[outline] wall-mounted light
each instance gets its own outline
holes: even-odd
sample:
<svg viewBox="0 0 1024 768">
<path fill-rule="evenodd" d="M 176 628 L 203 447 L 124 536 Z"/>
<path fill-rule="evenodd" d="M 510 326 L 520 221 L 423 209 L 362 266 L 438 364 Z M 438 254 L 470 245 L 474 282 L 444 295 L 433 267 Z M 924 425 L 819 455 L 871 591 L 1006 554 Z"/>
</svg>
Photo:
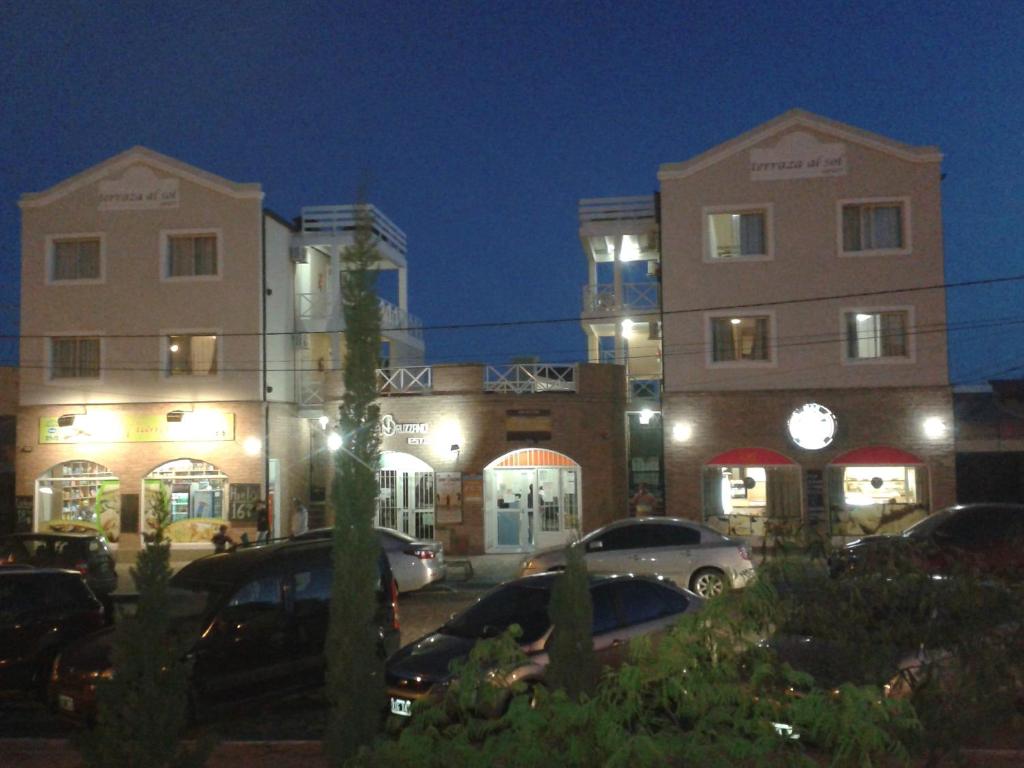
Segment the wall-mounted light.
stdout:
<svg viewBox="0 0 1024 768">
<path fill-rule="evenodd" d="M 678 422 L 673 425 L 672 432 L 672 437 L 675 442 L 688 442 L 691 438 L 694 431 L 691 424 L 684 422 Z"/>
<path fill-rule="evenodd" d="M 342 447 L 342 436 L 336 432 L 332 432 L 328 434 L 326 443 L 329 451 L 335 452 Z"/>
<path fill-rule="evenodd" d="M 631 319 L 627 318 L 621 321 L 621 325 L 622 335 L 629 335 L 632 331 L 634 323 Z"/>
<path fill-rule="evenodd" d="M 460 445 L 458 444 L 452 444 L 450 447 L 450 451 L 453 453 L 458 453 L 460 450 Z"/>
<path fill-rule="evenodd" d="M 244 441 L 243 445 L 243 449 L 246 454 L 250 456 L 255 456 L 260 454 L 262 446 L 261 440 L 257 437 L 251 436 Z"/>
<path fill-rule="evenodd" d="M 57 422 L 58 426 L 63 428 L 73 426 L 76 416 L 75 414 L 65 414 L 58 417 Z"/>
<path fill-rule="evenodd" d="M 321 415 L 318 419 L 318 423 L 321 429 L 325 431 L 329 423 L 329 418 L 325 415 Z"/>
<path fill-rule="evenodd" d="M 947 429 L 945 422 L 941 419 L 937 417 L 930 417 L 925 419 L 922 426 L 926 437 L 930 439 L 939 439 L 945 436 Z"/>
<path fill-rule="evenodd" d="M 642 409 L 639 414 L 639 423 L 642 425 L 649 425 L 652 418 L 654 414 L 654 411 L 650 409 Z"/>
<path fill-rule="evenodd" d="M 173 410 L 166 413 L 166 421 L 169 423 L 178 423 L 182 422 L 184 416 L 184 412 L 180 410 Z"/>
</svg>

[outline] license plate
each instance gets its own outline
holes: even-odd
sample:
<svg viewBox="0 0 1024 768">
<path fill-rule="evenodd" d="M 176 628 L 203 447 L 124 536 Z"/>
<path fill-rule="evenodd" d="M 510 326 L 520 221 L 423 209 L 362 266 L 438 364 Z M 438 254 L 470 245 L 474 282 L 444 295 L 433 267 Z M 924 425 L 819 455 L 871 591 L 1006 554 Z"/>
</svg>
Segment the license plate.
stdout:
<svg viewBox="0 0 1024 768">
<path fill-rule="evenodd" d="M 61 710 L 68 712 L 74 712 L 75 708 L 74 700 L 72 697 L 65 695 L 58 695 L 58 705 Z"/>
<path fill-rule="evenodd" d="M 392 697 L 390 699 L 390 708 L 392 714 L 405 717 L 411 717 L 412 701 L 407 699 Z"/>
</svg>

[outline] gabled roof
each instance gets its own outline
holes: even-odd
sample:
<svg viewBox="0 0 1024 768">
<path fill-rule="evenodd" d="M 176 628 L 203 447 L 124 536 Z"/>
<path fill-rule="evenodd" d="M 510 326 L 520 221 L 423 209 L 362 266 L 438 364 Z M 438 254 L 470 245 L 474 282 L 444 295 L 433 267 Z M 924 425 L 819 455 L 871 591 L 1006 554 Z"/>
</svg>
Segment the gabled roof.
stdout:
<svg viewBox="0 0 1024 768">
<path fill-rule="evenodd" d="M 857 144 L 912 162 L 940 162 L 943 156 L 937 147 L 908 145 L 893 139 L 799 109 L 794 108 L 738 136 L 683 162 L 661 164 L 658 174 L 659 180 L 683 178 L 723 160 L 739 152 L 754 146 L 770 137 L 795 127 L 805 127 L 852 143 Z"/>
<path fill-rule="evenodd" d="M 41 192 L 23 194 L 18 202 L 21 208 L 43 206 L 103 178 L 114 175 L 138 163 L 142 163 L 227 195 L 238 198 L 262 199 L 263 193 L 259 183 L 237 183 L 142 146 L 138 145 L 114 156 Z"/>
</svg>

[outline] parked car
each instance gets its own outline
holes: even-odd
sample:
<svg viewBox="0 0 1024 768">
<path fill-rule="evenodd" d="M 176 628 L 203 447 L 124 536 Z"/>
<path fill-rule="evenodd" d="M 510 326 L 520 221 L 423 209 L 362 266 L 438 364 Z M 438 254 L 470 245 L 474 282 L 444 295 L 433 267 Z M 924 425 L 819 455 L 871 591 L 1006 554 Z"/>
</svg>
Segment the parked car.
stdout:
<svg viewBox="0 0 1024 768">
<path fill-rule="evenodd" d="M 58 653 L 71 642 L 102 628 L 105 623 L 103 606 L 90 589 L 80 573 L 66 570 L 15 565 L 0 568 L 0 690 L 32 690 L 43 695 L 51 666 Z"/>
<path fill-rule="evenodd" d="M 617 521 L 591 532 L 572 545 L 583 548 L 585 561 L 589 571 L 600 573 L 640 573 L 666 577 L 705 598 L 716 596 L 728 589 L 743 587 L 752 580 L 755 571 L 748 550 L 743 543 L 729 538 L 701 524 L 677 518 L 641 517 Z M 562 547 L 538 552 L 524 559 L 521 566 L 521 575 L 564 569 L 567 549 Z"/>
<path fill-rule="evenodd" d="M 439 697 L 452 679 L 451 662 L 468 656 L 477 640 L 497 636 L 515 623 L 523 630 L 518 642 L 529 658 L 526 666 L 513 672 L 512 677 L 528 684 L 543 682 L 549 659 L 547 648 L 553 627 L 547 610 L 557 574 L 548 573 L 520 578 L 499 586 L 432 633 L 402 648 L 388 660 L 386 671 L 391 714 L 411 717 L 413 701 Z M 615 667 L 625 660 L 629 641 L 640 636 L 663 634 L 682 614 L 700 609 L 704 601 L 697 595 L 665 581 L 643 576 L 590 575 L 590 592 L 593 604 L 593 645 L 599 664 Z"/>
<path fill-rule="evenodd" d="M 375 528 L 380 544 L 388 559 L 400 592 L 411 592 L 446 578 L 447 572 L 443 544 L 435 540 L 421 540 L 395 530 L 384 528 Z M 331 538 L 333 528 L 316 528 L 297 535 L 293 539 L 310 539 Z"/>
<path fill-rule="evenodd" d="M 325 666 L 323 652 L 328 624 L 332 577 L 330 541 L 322 540 L 279 543 L 208 556 L 185 565 L 170 581 L 171 607 L 175 628 L 188 648 L 183 660 L 188 669 L 190 698 L 194 715 L 247 699 L 317 687 L 323 683 Z M 95 715 L 95 680 L 113 674 L 111 651 L 116 626 L 66 648 L 54 665 L 50 685 L 50 703 L 68 717 L 89 720 Z M 373 627 L 382 659 L 399 647 L 397 592 L 386 556 L 378 559 L 377 607 Z"/>
<path fill-rule="evenodd" d="M 920 568 L 933 575 L 949 575 L 959 570 L 966 570 L 981 576 L 1008 577 L 1019 581 L 1024 574 L 1024 504 L 992 503 L 976 503 L 950 507 L 937 512 L 919 521 L 898 535 L 880 535 L 866 536 L 848 543 L 830 558 L 829 564 L 832 575 L 877 571 L 886 565 Z"/>
<path fill-rule="evenodd" d="M 103 534 L 65 533 L 17 533 L 0 536 L 0 563 L 11 563 L 46 568 L 74 569 L 84 575 L 90 588 L 101 599 L 115 591 L 118 581 L 114 557 Z"/>
</svg>

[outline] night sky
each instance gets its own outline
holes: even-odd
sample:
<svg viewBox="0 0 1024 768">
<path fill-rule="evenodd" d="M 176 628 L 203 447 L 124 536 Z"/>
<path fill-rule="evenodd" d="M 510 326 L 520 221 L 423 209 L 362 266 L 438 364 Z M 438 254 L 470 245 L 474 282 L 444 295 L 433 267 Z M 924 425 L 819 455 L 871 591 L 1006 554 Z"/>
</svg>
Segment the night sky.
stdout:
<svg viewBox="0 0 1024 768">
<path fill-rule="evenodd" d="M 16 334 L 20 250 L 18 196 L 42 190 L 138 143 L 235 181 L 262 183 L 267 207 L 291 220 L 303 205 L 350 203 L 364 181 L 368 197 L 409 236 L 410 309 L 427 325 L 506 323 L 487 328 L 427 330 L 429 362 L 480 361 L 498 363 L 529 354 L 549 363 L 586 359 L 578 318 L 587 268 L 576 230 L 579 198 L 653 193 L 659 164 L 684 160 L 796 106 L 914 145 L 937 145 L 945 155 L 943 188 L 947 282 L 1024 275 L 1024 2 L 947 3 L 694 2 L 690 3 L 375 2 L 7 2 L 0 26 L 0 319 L 4 333 Z M 948 297 L 953 384 L 1024 375 L 1024 281 L 950 290 Z"/>
</svg>

